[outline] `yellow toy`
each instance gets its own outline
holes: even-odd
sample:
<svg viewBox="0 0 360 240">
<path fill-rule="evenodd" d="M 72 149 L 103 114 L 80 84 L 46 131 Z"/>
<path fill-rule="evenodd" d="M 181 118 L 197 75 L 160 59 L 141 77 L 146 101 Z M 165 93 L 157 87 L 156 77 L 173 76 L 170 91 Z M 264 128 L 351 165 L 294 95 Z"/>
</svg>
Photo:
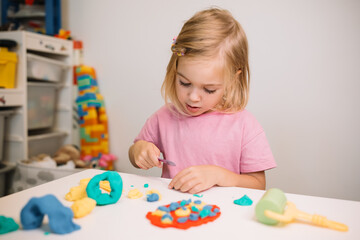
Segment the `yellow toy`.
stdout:
<svg viewBox="0 0 360 240">
<path fill-rule="evenodd" d="M 297 209 L 294 203 L 287 201 L 284 193 L 280 189 L 272 188 L 267 191 L 256 205 L 255 210 L 256 216 L 259 221 L 265 224 L 271 225 L 275 225 L 279 222 L 286 223 L 290 223 L 299 220 L 306 221 L 312 224 L 328 228 L 340 231 L 348 231 L 348 226 L 344 224 L 329 220 L 326 217 L 314 214 L 314 215 L 309 214 L 301 211 Z"/>
</svg>

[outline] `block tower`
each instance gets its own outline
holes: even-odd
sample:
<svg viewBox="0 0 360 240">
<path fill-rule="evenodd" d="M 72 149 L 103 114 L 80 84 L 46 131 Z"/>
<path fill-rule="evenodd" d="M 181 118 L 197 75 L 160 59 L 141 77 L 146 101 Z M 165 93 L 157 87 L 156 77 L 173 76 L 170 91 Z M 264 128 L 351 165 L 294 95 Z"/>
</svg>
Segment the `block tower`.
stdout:
<svg viewBox="0 0 360 240">
<path fill-rule="evenodd" d="M 91 67 L 83 65 L 76 67 L 76 77 L 78 89 L 78 95 L 76 99 L 76 102 L 78 110 L 80 131 L 81 159 L 87 162 L 91 166 L 106 170 L 113 170 L 113 163 L 116 159 L 116 157 L 109 153 L 108 132 L 108 121 L 104 104 L 103 96 L 99 92 L 95 70 Z"/>
</svg>

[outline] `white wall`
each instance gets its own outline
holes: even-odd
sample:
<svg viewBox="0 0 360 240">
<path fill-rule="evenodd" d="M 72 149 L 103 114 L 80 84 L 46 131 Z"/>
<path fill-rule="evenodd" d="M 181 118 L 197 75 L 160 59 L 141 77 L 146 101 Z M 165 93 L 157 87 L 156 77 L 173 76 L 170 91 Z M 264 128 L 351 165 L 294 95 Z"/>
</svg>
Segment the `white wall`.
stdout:
<svg viewBox="0 0 360 240">
<path fill-rule="evenodd" d="M 163 104 L 160 89 L 169 57 L 172 38 L 178 34 L 183 23 L 197 11 L 213 5 L 229 9 L 244 28 L 249 39 L 251 68 L 251 97 L 248 108 L 257 118 L 263 126 L 266 132 L 278 165 L 276 169 L 268 171 L 268 187 L 278 187 L 287 192 L 355 200 L 360 200 L 360 11 L 360 1 L 355 0 L 333 1 L 321 0 L 289 1 L 285 0 L 261 1 L 244 0 L 220 1 L 192 0 L 172 1 L 161 0 L 141 1 L 79 0 L 75 1 L 63 0 L 63 27 L 72 31 L 73 37 L 84 41 L 85 64 L 94 66 L 97 71 L 100 90 L 104 96 L 109 119 L 111 150 L 119 159 L 116 165 L 118 171 L 159 176 L 159 169 L 147 171 L 137 170 L 128 161 L 127 151 L 133 140 L 148 117 Z"/>
</svg>

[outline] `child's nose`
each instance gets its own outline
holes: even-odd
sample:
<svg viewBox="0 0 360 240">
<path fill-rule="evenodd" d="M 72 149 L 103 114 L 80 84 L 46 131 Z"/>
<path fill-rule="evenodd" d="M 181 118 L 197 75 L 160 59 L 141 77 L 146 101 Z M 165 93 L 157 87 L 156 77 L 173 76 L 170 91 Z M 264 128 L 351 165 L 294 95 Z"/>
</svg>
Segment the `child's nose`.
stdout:
<svg viewBox="0 0 360 240">
<path fill-rule="evenodd" d="M 197 89 L 194 88 L 190 90 L 189 97 L 191 101 L 195 102 L 200 100 L 201 98 L 200 94 Z"/>
</svg>

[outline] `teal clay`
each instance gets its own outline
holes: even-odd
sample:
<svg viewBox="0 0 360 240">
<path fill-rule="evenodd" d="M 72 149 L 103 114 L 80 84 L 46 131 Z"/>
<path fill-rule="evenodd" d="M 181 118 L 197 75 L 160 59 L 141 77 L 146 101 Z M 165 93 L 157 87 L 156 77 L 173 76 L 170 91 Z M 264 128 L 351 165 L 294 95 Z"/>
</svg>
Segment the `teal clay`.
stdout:
<svg viewBox="0 0 360 240">
<path fill-rule="evenodd" d="M 243 206 L 248 206 L 252 205 L 253 201 L 246 195 L 245 194 L 242 198 L 235 200 L 234 199 L 234 204 L 240 205 Z"/>
<path fill-rule="evenodd" d="M 4 216 L 0 216 L 0 234 L 5 234 L 14 231 L 18 230 L 19 226 L 12 218 L 8 218 Z"/>
<path fill-rule="evenodd" d="M 122 194 L 123 184 L 121 176 L 116 172 L 114 171 L 108 171 L 101 174 L 94 176 L 89 182 L 86 188 L 86 190 L 88 197 L 94 199 L 97 203 L 97 205 L 104 205 L 113 204 L 117 202 L 120 198 Z M 110 194 L 106 193 L 102 193 L 99 186 L 100 181 L 104 181 L 102 180 L 108 180 L 110 184 L 111 190 Z"/>
</svg>

